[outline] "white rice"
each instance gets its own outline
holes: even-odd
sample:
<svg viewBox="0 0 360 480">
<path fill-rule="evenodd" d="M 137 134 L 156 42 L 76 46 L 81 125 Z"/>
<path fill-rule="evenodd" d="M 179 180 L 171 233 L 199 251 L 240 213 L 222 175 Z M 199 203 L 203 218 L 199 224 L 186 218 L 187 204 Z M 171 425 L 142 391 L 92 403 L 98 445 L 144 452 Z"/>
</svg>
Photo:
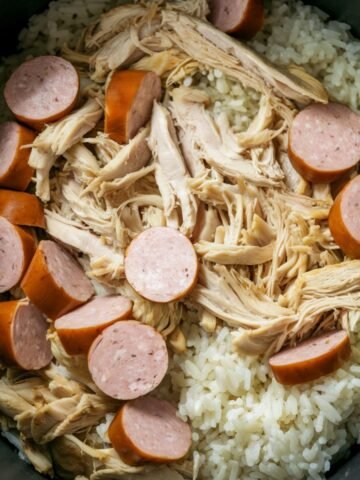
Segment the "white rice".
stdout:
<svg viewBox="0 0 360 480">
<path fill-rule="evenodd" d="M 48 10 L 44 13 L 34 16 L 30 19 L 28 27 L 21 32 L 19 38 L 19 45 L 21 49 L 26 49 L 30 54 L 37 55 L 45 53 L 53 54 L 58 52 L 65 42 L 71 48 L 75 46 L 83 28 L 87 26 L 89 22 L 92 18 L 97 16 L 116 5 L 123 2 L 115 0 L 61 0 L 50 2 Z"/>
<path fill-rule="evenodd" d="M 194 85 L 198 88 L 207 92 L 211 101 L 209 108 L 215 116 L 223 112 L 227 115 L 231 126 L 233 126 L 235 131 L 241 132 L 247 129 L 252 119 L 255 117 L 258 110 L 260 95 L 257 91 L 250 89 L 246 89 L 236 81 L 224 76 L 220 70 L 215 69 L 202 72 L 194 78 L 192 77 L 186 77 L 183 82 L 184 86 Z"/>
<path fill-rule="evenodd" d="M 325 472 L 329 471 L 331 459 L 345 451 L 351 444 L 359 440 L 360 424 L 360 368 L 355 363 L 349 363 L 334 374 L 307 385 L 288 388 L 277 383 L 269 373 L 267 365 L 252 357 L 241 357 L 231 352 L 231 336 L 228 327 L 221 328 L 215 336 L 211 336 L 193 323 L 186 331 L 189 349 L 185 356 L 175 356 L 170 374 L 173 387 L 180 397 L 179 410 L 181 415 L 191 420 L 195 447 L 201 456 L 203 478 L 220 480 L 275 479 L 323 479 Z M 359 358 L 359 353 L 355 351 L 354 362 Z"/>
<path fill-rule="evenodd" d="M 254 48 L 278 65 L 298 64 L 303 66 L 312 74 L 322 81 L 333 98 L 347 104 L 355 110 L 360 111 L 360 41 L 354 39 L 351 34 L 349 25 L 335 21 L 330 21 L 325 13 L 316 8 L 304 5 L 300 2 L 292 1 L 273 0 L 270 12 L 266 16 L 265 27 L 251 43 Z"/>
<path fill-rule="evenodd" d="M 160 390 L 160 394 L 179 400 L 180 415 L 192 421 L 195 459 L 201 461 L 201 478 L 218 480 L 305 479 L 321 480 L 330 468 L 330 463 L 353 443 L 360 440 L 360 368 L 357 364 L 360 354 L 355 346 L 360 344 L 358 334 L 353 337 L 354 350 L 353 361 L 332 375 L 311 384 L 298 387 L 285 388 L 273 380 L 266 365 L 258 358 L 240 357 L 231 352 L 230 329 L 223 327 L 212 337 L 195 324 L 185 326 L 189 349 L 185 355 L 174 357 L 168 378 Z M 360 103 L 360 42 L 353 39 L 347 25 L 329 20 L 324 13 L 295 1 L 274 0 L 267 14 L 265 28 L 252 42 L 252 46 L 277 64 L 286 65 L 292 63 L 302 65 L 321 80 L 334 98 L 358 110 Z M 57 52 L 65 41 L 70 47 L 75 45 L 79 32 L 94 16 L 120 2 L 109 0 L 59 0 L 51 3 L 48 11 L 31 19 L 29 27 L 20 34 L 20 45 L 24 50 L 20 55 L 6 60 L 0 69 L 1 83 L 12 68 L 28 56 Z M 246 127 L 254 114 L 258 97 L 222 76 L 221 71 L 205 71 L 199 79 L 185 78 L 184 85 L 191 85 L 195 80 L 210 92 L 214 112 L 226 111 L 232 123 L 241 129 Z M 107 417 L 98 428 L 98 434 L 106 441 L 105 432 L 111 417 Z"/>
</svg>

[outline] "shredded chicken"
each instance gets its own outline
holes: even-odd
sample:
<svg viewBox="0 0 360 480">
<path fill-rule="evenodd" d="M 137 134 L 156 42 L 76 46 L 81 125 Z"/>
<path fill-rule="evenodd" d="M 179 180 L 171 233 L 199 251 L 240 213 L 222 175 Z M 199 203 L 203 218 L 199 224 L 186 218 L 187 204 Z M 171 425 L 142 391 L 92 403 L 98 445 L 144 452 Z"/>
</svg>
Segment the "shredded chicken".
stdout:
<svg viewBox="0 0 360 480">
<path fill-rule="evenodd" d="M 144 467 L 133 467 L 124 463 L 112 448 L 95 448 L 88 445 L 82 441 L 75 435 L 67 434 L 55 440 L 52 444 L 52 450 L 54 461 L 59 468 L 59 472 L 63 478 L 72 478 L 76 475 L 81 475 L 90 480 L 99 480 L 104 478 L 119 479 L 123 480 L 125 473 L 137 473 L 142 471 Z"/>
<path fill-rule="evenodd" d="M 204 203 L 200 201 L 198 210 L 197 221 L 193 234 L 192 238 L 194 242 L 202 241 L 206 241 L 210 242 L 214 240 L 217 227 L 221 224 L 219 216 L 215 207 L 209 206 L 206 208 Z"/>
<path fill-rule="evenodd" d="M 68 171 L 72 173 L 76 181 L 81 184 L 82 183 L 87 184 L 97 176 L 99 172 L 99 167 L 97 159 L 88 148 L 85 147 L 82 143 L 78 143 L 65 152 L 63 155 L 67 162 L 64 167 L 64 172 Z"/>
<path fill-rule="evenodd" d="M 235 146 L 221 136 L 221 132 L 228 132 L 228 125 L 219 130 L 215 120 L 206 109 L 204 103 L 200 101 L 191 101 L 195 97 L 189 94 L 186 88 L 172 90 L 173 100 L 170 107 L 176 121 L 182 128 L 184 132 L 188 131 L 187 137 L 183 137 L 183 141 L 191 137 L 193 144 L 189 146 L 191 152 L 198 149 L 201 158 L 211 166 L 218 170 L 221 174 L 234 177 L 240 177 L 262 186 L 279 186 L 284 174 L 277 165 L 273 156 L 262 160 L 260 151 L 253 159 L 248 157 L 239 144 Z M 201 172 L 201 166 L 192 168 L 194 173 Z M 190 158 L 196 159 L 198 154 L 191 153 Z M 259 115 L 267 115 L 261 109 Z M 251 125 L 248 129 L 258 128 Z M 268 141 L 273 137 L 269 136 Z"/>
<path fill-rule="evenodd" d="M 196 245 L 196 250 L 199 255 L 204 257 L 205 260 L 219 264 L 226 265 L 255 265 L 269 262 L 272 258 L 274 246 L 272 242 L 265 246 L 239 245 L 226 245 L 202 241 Z"/>
<path fill-rule="evenodd" d="M 88 144 L 93 145 L 95 150 L 97 159 L 100 166 L 104 166 L 112 160 L 120 151 L 122 147 L 120 144 L 111 139 L 110 139 L 108 135 L 102 132 L 98 132 L 96 137 L 84 138 L 83 142 Z"/>
<path fill-rule="evenodd" d="M 90 426 L 98 424 L 99 420 L 108 412 L 115 411 L 118 407 L 118 402 L 93 393 L 87 393 L 75 381 L 68 381 L 69 391 L 50 389 L 50 378 L 44 377 L 40 371 L 25 378 L 9 378 L 0 380 L 0 389 L 1 393 L 0 404 L 0 410 L 15 420 L 18 428 L 27 438 L 24 442 L 30 455 L 36 456 L 42 463 L 39 469 L 51 469 L 52 466 L 45 448 L 42 449 L 39 445 L 44 444 L 64 435 L 83 431 Z M 53 365 L 49 369 L 58 368 Z"/>
<path fill-rule="evenodd" d="M 141 18 L 147 13 L 147 9 L 141 5 L 127 4 L 113 9 L 103 14 L 89 25 L 84 32 L 84 43 L 86 50 L 90 50 L 101 47 L 105 42 L 118 33 L 129 28 L 132 22 L 136 21 L 136 19 Z"/>
<path fill-rule="evenodd" d="M 298 278 L 297 283 L 301 297 L 307 300 L 313 299 L 334 297 L 338 295 L 350 295 L 359 292 L 360 274 L 360 260 L 352 260 L 306 272 Z"/>
<path fill-rule="evenodd" d="M 249 87 L 257 89 L 265 93 L 268 91 L 269 86 L 273 87 L 285 98 L 289 98 L 301 102 L 308 102 L 312 100 L 325 103 L 328 101 L 328 95 L 321 83 L 312 77 L 299 67 L 292 67 L 287 72 L 276 68 L 242 43 L 234 40 L 229 36 L 221 32 L 211 25 L 196 18 L 165 10 L 162 13 L 164 24 L 169 27 L 169 36 L 176 45 L 195 59 L 217 68 L 238 79 Z"/>
<path fill-rule="evenodd" d="M 155 304 L 139 296 L 130 286 L 127 282 L 126 282 L 118 287 L 118 291 L 125 295 L 133 301 L 133 314 L 134 318 L 148 325 L 155 327 L 165 337 L 172 335 L 176 332 L 183 316 L 183 306 L 179 303 L 159 304 Z"/>
<path fill-rule="evenodd" d="M 149 134 L 149 129 L 145 128 L 138 133 L 126 146 L 122 147 L 119 151 L 98 173 L 95 179 L 90 184 L 87 189 L 87 191 L 91 191 L 101 186 L 102 182 L 108 182 L 113 180 L 117 180 L 131 173 L 136 172 L 142 168 L 144 168 L 150 159 L 151 154 L 146 141 Z"/>
<path fill-rule="evenodd" d="M 166 5 L 166 1 L 161 0 L 154 6 L 150 0 L 143 5 L 133 4 L 126 4 L 115 8 L 105 13 L 89 25 L 84 32 L 84 45 L 87 50 L 92 50 L 100 47 L 108 40 L 120 32 L 128 29 L 135 24 L 138 20 L 143 18 L 148 15 L 149 20 L 159 12 L 158 7 L 167 8 L 177 11 L 181 11 L 191 16 L 205 19 L 209 11 L 207 0 L 178 0 Z"/>
<path fill-rule="evenodd" d="M 189 176 L 180 150 L 178 146 L 175 129 L 171 119 L 170 113 L 163 107 L 155 102 L 152 117 L 152 126 L 149 144 L 153 154 L 157 162 L 157 177 L 160 181 L 162 196 L 167 197 L 163 204 L 172 204 L 167 215 L 171 216 L 176 207 L 175 202 L 176 200 L 180 205 L 182 216 L 182 223 L 180 230 L 187 235 L 191 235 L 196 223 L 197 205 L 195 198 L 191 192 L 188 183 Z M 171 196 L 171 200 L 167 199 Z"/>
<path fill-rule="evenodd" d="M 110 207 L 104 208 L 96 198 L 90 194 L 85 194 L 85 192 L 78 183 L 71 179 L 65 179 L 62 184 L 62 194 L 59 200 L 59 213 L 62 214 L 61 209 L 65 203 L 67 218 L 72 217 L 76 221 L 80 221 L 87 225 L 91 230 L 110 242 L 116 247 L 116 243 L 113 238 L 113 232 L 119 230 L 121 226 L 119 218 L 116 209 Z M 56 209 L 53 204 L 53 211 Z"/>
<path fill-rule="evenodd" d="M 134 184 L 139 180 L 154 172 L 155 170 L 155 165 L 152 164 L 146 167 L 141 168 L 137 171 L 125 174 L 124 176 L 110 181 L 106 181 L 102 182 L 99 188 L 98 193 L 99 197 L 105 196 L 112 192 L 116 192 L 127 189 Z"/>
<path fill-rule="evenodd" d="M 176 49 L 170 49 L 159 52 L 153 54 L 153 55 L 144 57 L 132 65 L 132 69 L 137 70 L 153 71 L 158 75 L 164 78 L 171 72 L 179 65 L 179 60 L 181 64 L 190 60 L 188 56 L 182 52 Z M 187 67 L 186 72 L 183 76 L 190 73 Z M 196 63 L 192 68 L 196 69 L 197 65 Z M 177 77 L 178 82 L 181 77 Z"/>
<path fill-rule="evenodd" d="M 99 237 L 84 229 L 80 226 L 76 226 L 54 212 L 47 211 L 46 216 L 47 230 L 50 235 L 69 246 L 74 248 L 90 257 L 91 273 L 94 277 L 106 275 L 116 278 L 123 275 L 124 266 L 123 268 L 124 259 L 123 254 L 120 250 L 116 251 L 103 243 Z"/>
<path fill-rule="evenodd" d="M 33 143 L 29 161 L 29 165 L 36 169 L 36 195 L 45 202 L 50 201 L 50 191 L 49 174 L 57 159 L 68 150 L 79 142 L 86 133 L 93 129 L 102 116 L 103 112 L 96 100 L 89 99 L 84 106 L 55 123 L 50 125 L 37 137 Z"/>
<path fill-rule="evenodd" d="M 99 82 L 103 82 L 111 71 L 121 67 L 125 67 L 130 65 L 141 58 L 145 55 L 143 41 L 147 38 L 152 36 L 160 27 L 160 20 L 158 16 L 154 16 L 152 7 L 150 10 L 146 10 L 144 15 L 138 16 L 134 16 L 130 21 L 127 29 L 121 31 L 104 43 L 102 47 L 90 57 L 90 64 L 95 69 L 91 79 Z"/>
</svg>

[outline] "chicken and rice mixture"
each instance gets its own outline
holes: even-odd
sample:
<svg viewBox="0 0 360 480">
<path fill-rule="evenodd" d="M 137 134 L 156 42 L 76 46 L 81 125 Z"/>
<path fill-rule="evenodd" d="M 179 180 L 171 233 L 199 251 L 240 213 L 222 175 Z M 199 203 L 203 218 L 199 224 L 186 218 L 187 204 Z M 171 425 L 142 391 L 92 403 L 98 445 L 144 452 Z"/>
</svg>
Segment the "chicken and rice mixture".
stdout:
<svg viewBox="0 0 360 480">
<path fill-rule="evenodd" d="M 264 29 L 248 44 L 277 65 L 278 71 L 240 44 L 233 44 L 212 27 L 198 22 L 208 14 L 207 0 L 143 2 L 110 11 L 120 2 L 105 0 L 56 0 L 44 14 L 33 17 L 20 36 L 21 53 L 4 61 L 0 71 L 3 81 L 24 58 L 46 54 L 60 54 L 80 69 L 82 106 L 46 129 L 35 140 L 29 162 L 36 168 L 34 190 L 46 206 L 47 229 L 50 235 L 74 249 L 98 293 L 122 293 L 134 302 L 133 317 L 159 330 L 172 352 L 168 374 L 154 394 L 178 404 L 179 414 L 192 425 L 193 449 L 184 461 L 167 466 L 134 467 L 125 464 L 110 445 L 107 430 L 120 402 L 101 394 L 93 383 L 83 356 L 68 356 L 55 332 L 50 334 L 54 361 L 47 369 L 27 374 L 14 368 L 2 369 L 0 384 L 0 422 L 3 435 L 18 446 L 22 456 L 44 474 L 80 480 L 125 479 L 129 478 L 179 480 L 189 478 L 225 480 L 324 479 L 333 462 L 360 438 L 360 338 L 359 334 L 360 284 L 360 261 L 346 258 L 334 242 L 326 220 L 333 200 L 330 184 L 310 184 L 294 170 L 287 154 L 288 129 L 300 105 L 334 99 L 360 111 L 360 43 L 352 37 L 348 26 L 328 19 L 323 12 L 293 0 L 268 2 Z M 133 238 L 148 227 L 172 226 L 193 240 L 200 262 L 199 284 L 182 301 L 157 305 L 138 296 L 124 279 L 124 252 Z M 103 119 L 104 93 L 110 72 L 122 66 L 157 72 L 166 91 L 163 102 L 154 105 L 151 122 L 125 146 L 91 130 Z M 351 337 L 352 359 L 334 373 L 309 384 L 289 387 L 278 384 L 269 369 L 267 358 L 284 346 L 332 328 L 345 328 Z M 134 171 L 129 167 L 144 143 L 147 138 L 152 158 Z"/>
</svg>

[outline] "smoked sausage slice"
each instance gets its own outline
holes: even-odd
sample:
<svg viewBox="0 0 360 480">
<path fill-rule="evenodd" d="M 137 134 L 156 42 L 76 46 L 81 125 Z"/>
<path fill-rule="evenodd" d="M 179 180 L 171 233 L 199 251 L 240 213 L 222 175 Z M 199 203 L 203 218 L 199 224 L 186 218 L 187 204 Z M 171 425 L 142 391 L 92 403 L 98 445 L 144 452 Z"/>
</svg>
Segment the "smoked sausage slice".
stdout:
<svg viewBox="0 0 360 480">
<path fill-rule="evenodd" d="M 126 252 L 125 265 L 125 271 L 126 279 L 138 294 L 145 298 L 154 302 L 165 303 L 177 300 L 187 295 L 197 282 L 198 272 L 198 262 L 195 250 L 190 240 L 175 229 L 167 227 L 153 227 L 139 234 L 131 243 Z"/>
<path fill-rule="evenodd" d="M 36 249 L 36 241 L 32 233 L 10 223 L 7 219 L 0 217 L 0 292 L 5 292 L 18 285 L 22 278 L 32 259 Z"/>
<path fill-rule="evenodd" d="M 21 286 L 31 302 L 35 304 L 48 318 L 55 319 L 65 314 L 86 302 L 94 293 L 94 289 L 90 281 L 86 276 L 80 265 L 67 249 L 52 241 L 48 240 L 42 240 L 38 247 L 31 263 L 22 281 Z"/>
<path fill-rule="evenodd" d="M 212 24 L 220 30 L 227 33 L 233 33 L 243 39 L 248 40 L 255 36 L 258 31 L 263 27 L 264 21 L 264 4 L 263 0 L 210 0 L 209 4 L 210 8 L 210 16 L 209 18 Z"/>
<path fill-rule="evenodd" d="M 98 388 L 111 397 L 121 400 L 130 400 L 147 394 L 156 388 L 165 376 L 168 366 L 168 354 L 165 341 L 161 335 L 152 327 L 133 320 L 129 321 L 123 320 L 108 327 L 98 336 L 92 345 L 88 357 L 88 366 L 93 379 Z"/>
<path fill-rule="evenodd" d="M 30 148 L 23 148 L 24 146 L 32 144 L 36 136 L 34 132 L 29 129 L 14 122 L 5 122 L 0 125 L 0 186 L 17 190 L 24 191 L 28 186 L 34 173 L 34 169 L 29 166 L 28 162 L 31 150 Z"/>
<path fill-rule="evenodd" d="M 345 186 L 337 196 L 330 212 L 328 221 L 330 229 L 335 241 L 347 256 L 354 258 L 360 258 L 360 176 L 359 174 Z"/>
<path fill-rule="evenodd" d="M 150 119 L 152 111 L 154 100 L 160 100 L 161 96 L 161 80 L 154 72 L 129 70 L 130 71 L 117 71 L 113 73 L 106 90 L 105 99 L 105 132 L 112 139 L 121 144 L 126 143 L 135 136 L 138 132 Z"/>
<path fill-rule="evenodd" d="M 351 351 L 350 341 L 346 331 L 341 330 L 329 332 L 307 340 L 292 348 L 285 349 L 270 358 L 269 363 L 276 379 L 280 383 L 286 385 L 294 385 L 309 382 L 317 379 L 324 375 L 330 374 L 337 370 L 350 357 Z"/>
<path fill-rule="evenodd" d="M 87 354 L 93 342 L 96 338 L 105 328 L 118 321 L 123 319 L 130 318 L 132 310 L 132 302 L 126 298 L 120 295 L 113 295 L 111 296 L 97 296 L 84 305 L 61 317 L 56 320 L 54 326 L 65 349 L 69 355 Z"/>
<path fill-rule="evenodd" d="M 46 225 L 43 206 L 39 199 L 34 195 L 27 193 L 8 190 L 0 190 L 0 216 L 7 218 L 12 224 L 33 227 L 45 228 Z"/>
<path fill-rule="evenodd" d="M 356 166 L 360 159 L 360 116 L 351 111 L 348 107 L 337 103 L 321 104 L 316 103 L 307 107 L 296 116 L 291 126 L 289 134 L 289 156 L 295 169 L 308 181 L 318 183 L 328 183 L 338 179 Z"/>
<path fill-rule="evenodd" d="M 114 448 L 122 459 L 130 465 L 136 465 L 146 461 L 157 463 L 167 463 L 179 460 L 186 456 L 191 446 L 192 441 L 191 430 L 188 424 L 178 418 L 176 408 L 168 402 L 151 396 L 146 396 L 126 403 L 117 414 L 109 427 L 108 436 Z"/>
<path fill-rule="evenodd" d="M 0 302 L 0 356 L 4 362 L 11 366 L 17 366 L 26 370 L 37 370 L 45 367 L 50 363 L 52 356 L 50 342 L 46 337 L 48 326 L 46 319 L 37 308 L 26 300 L 18 301 Z"/>
<path fill-rule="evenodd" d="M 16 69 L 7 82 L 4 91 L 4 97 L 9 108 L 18 120 L 40 131 L 48 123 L 56 121 L 70 112 L 76 105 L 79 92 L 79 76 L 75 68 L 69 61 L 57 56 L 48 55 L 34 58 L 25 62 Z"/>
</svg>

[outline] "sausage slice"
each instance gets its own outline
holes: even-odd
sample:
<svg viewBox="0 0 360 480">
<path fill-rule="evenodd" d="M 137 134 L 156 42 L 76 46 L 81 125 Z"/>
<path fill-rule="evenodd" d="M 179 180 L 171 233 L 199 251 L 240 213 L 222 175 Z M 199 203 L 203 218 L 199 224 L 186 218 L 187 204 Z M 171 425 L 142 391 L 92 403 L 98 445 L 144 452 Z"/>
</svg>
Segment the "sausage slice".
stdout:
<svg viewBox="0 0 360 480">
<path fill-rule="evenodd" d="M 128 248 L 125 260 L 125 274 L 127 280 L 137 293 L 149 300 L 160 303 L 165 303 L 177 300 L 187 295 L 197 282 L 198 272 L 198 262 L 195 250 L 190 240 L 175 229 L 167 227 L 154 227 L 143 232 L 134 239 Z"/>
<path fill-rule="evenodd" d="M 94 289 L 90 281 L 86 276 L 82 268 L 76 259 L 72 256 L 68 250 L 53 241 L 46 240 L 40 242 L 32 261 L 22 281 L 21 286 L 28 297 L 45 315 L 52 319 L 55 319 L 65 314 L 86 302 L 94 293 Z"/>
<path fill-rule="evenodd" d="M 52 358 L 50 343 L 46 336 L 48 327 L 46 319 L 37 308 L 26 300 L 18 301 L 0 302 L 0 356 L 5 362 L 11 366 L 15 365 L 26 370 L 37 370 L 46 367 L 50 362 Z"/>
<path fill-rule="evenodd" d="M 129 70 L 130 71 L 120 71 L 114 72 L 107 87 L 105 97 L 105 133 L 109 134 L 110 138 L 121 144 L 126 143 L 135 136 L 138 132 L 150 119 L 152 111 L 154 100 L 160 100 L 161 96 L 161 79 L 153 72 Z"/>
<path fill-rule="evenodd" d="M 289 138 L 289 155 L 294 167 L 306 180 L 317 183 L 326 183 L 334 181 L 354 168 L 360 159 L 360 116 L 351 111 L 348 107 L 337 103 L 321 104 L 316 103 L 307 107 L 296 116 L 290 129 Z"/>
<path fill-rule="evenodd" d="M 0 217 L 0 292 L 5 292 L 18 285 L 22 278 L 32 259 L 36 249 L 36 242 L 34 237 L 31 232 L 25 230 L 10 223 L 7 219 Z"/>
<path fill-rule="evenodd" d="M 176 408 L 168 402 L 151 396 L 147 396 L 126 403 L 117 414 L 109 427 L 108 436 L 114 448 L 122 459 L 131 466 L 147 461 L 158 463 L 167 463 L 179 460 L 186 456 L 191 446 L 192 441 L 191 430 L 188 424 L 178 418 Z"/>
<path fill-rule="evenodd" d="M 4 91 L 4 97 L 9 108 L 18 120 L 40 131 L 48 123 L 56 121 L 70 112 L 76 105 L 79 92 L 79 76 L 73 65 L 68 61 L 60 57 L 50 55 L 37 57 L 23 63 L 13 73 L 6 84 Z"/>
<path fill-rule="evenodd" d="M 31 150 L 30 148 L 21 148 L 25 146 L 32 144 L 36 136 L 34 132 L 23 126 L 15 122 L 5 122 L 0 125 L 0 186 L 21 191 L 26 190 L 34 173 L 34 169 L 29 166 L 28 162 Z"/>
<path fill-rule="evenodd" d="M 65 349 L 69 355 L 87 354 L 93 342 L 96 338 L 105 328 L 118 321 L 130 317 L 132 310 L 132 302 L 123 296 L 118 295 L 108 296 L 96 297 L 84 305 L 56 320 L 54 326 Z"/>
<path fill-rule="evenodd" d="M 263 0 L 210 0 L 209 4 L 210 8 L 210 18 L 211 23 L 220 30 L 229 33 L 234 33 L 238 36 L 246 40 L 251 39 L 263 27 L 264 21 L 264 4 Z"/>
<path fill-rule="evenodd" d="M 269 361 L 272 370 L 277 381 L 282 384 L 287 385 L 294 385 L 309 382 L 317 379 L 324 375 L 330 374 L 340 368 L 343 363 L 349 359 L 351 352 L 350 341 L 346 331 L 341 330 L 326 333 L 317 337 L 308 339 L 295 347 L 286 349 L 271 357 Z"/>
<path fill-rule="evenodd" d="M 88 357 L 88 366 L 93 379 L 98 388 L 111 397 L 121 400 L 130 400 L 147 394 L 156 388 L 165 376 L 168 366 L 168 354 L 165 341 L 161 335 L 153 328 L 136 321 L 127 321 L 123 320 L 108 327 L 97 338 L 92 345 Z"/>
<path fill-rule="evenodd" d="M 0 190 L 0 216 L 7 218 L 12 224 L 26 226 L 44 228 L 46 227 L 43 205 L 36 196 L 28 193 L 6 190 Z"/>
<path fill-rule="evenodd" d="M 360 258 L 360 176 L 359 174 L 345 186 L 336 198 L 330 212 L 328 221 L 330 229 L 335 241 L 347 256 L 354 258 Z"/>
</svg>

